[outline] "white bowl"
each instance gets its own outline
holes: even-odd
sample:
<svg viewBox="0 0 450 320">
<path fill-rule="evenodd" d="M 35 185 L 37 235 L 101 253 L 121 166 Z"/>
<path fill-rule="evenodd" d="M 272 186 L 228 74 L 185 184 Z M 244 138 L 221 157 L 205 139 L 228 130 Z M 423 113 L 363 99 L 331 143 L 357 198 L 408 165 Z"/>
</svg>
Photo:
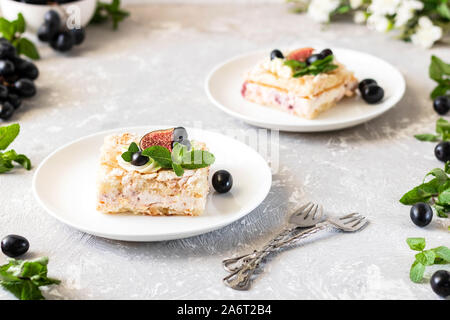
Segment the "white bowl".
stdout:
<svg viewBox="0 0 450 320">
<path fill-rule="evenodd" d="M 22 13 L 26 21 L 27 31 L 36 32 L 39 27 L 44 23 L 44 14 L 50 10 L 54 10 L 58 12 L 62 18 L 66 15 L 70 15 L 73 11 L 72 10 L 79 12 L 79 22 L 83 27 L 87 25 L 91 19 L 95 11 L 96 5 L 96 0 L 80 0 L 58 5 L 44 5 L 23 3 L 11 0 L 0 0 L 0 7 L 4 17 L 9 20 L 17 19 L 18 13 Z"/>
</svg>

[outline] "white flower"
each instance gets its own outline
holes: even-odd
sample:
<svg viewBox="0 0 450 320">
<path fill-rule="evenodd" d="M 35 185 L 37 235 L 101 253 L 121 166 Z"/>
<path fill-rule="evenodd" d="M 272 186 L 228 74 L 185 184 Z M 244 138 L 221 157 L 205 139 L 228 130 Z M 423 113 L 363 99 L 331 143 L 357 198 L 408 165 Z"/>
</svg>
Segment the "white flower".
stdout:
<svg viewBox="0 0 450 320">
<path fill-rule="evenodd" d="M 400 27 L 404 25 L 412 18 L 413 18 L 414 14 L 415 11 L 423 9 L 424 5 L 423 2 L 415 0 L 403 0 L 400 5 L 397 11 L 397 13 L 395 17 L 395 25 L 396 27 Z"/>
<path fill-rule="evenodd" d="M 328 22 L 330 17 L 330 13 L 334 11 L 339 5 L 340 4 L 340 0 L 312 0 L 308 8 L 307 14 L 314 20 L 318 22 Z"/>
<path fill-rule="evenodd" d="M 402 0 L 373 0 L 368 9 L 369 12 L 375 15 L 381 16 L 384 15 L 393 15 L 396 13 L 398 5 L 399 5 Z"/>
<path fill-rule="evenodd" d="M 384 15 L 380 15 L 372 14 L 367 20 L 367 24 L 370 29 L 373 29 L 379 32 L 386 32 L 388 29 L 389 25 L 389 21 Z"/>
<path fill-rule="evenodd" d="M 363 3 L 363 0 L 350 0 L 350 5 L 352 9 L 356 9 L 360 7 Z"/>
<path fill-rule="evenodd" d="M 354 22 L 358 24 L 363 24 L 366 20 L 366 15 L 364 11 L 356 11 L 353 18 Z"/>
<path fill-rule="evenodd" d="M 418 27 L 415 34 L 414 33 L 411 37 L 412 42 L 416 45 L 418 45 L 424 48 L 429 48 L 433 45 L 435 41 L 439 40 L 442 36 L 442 30 L 440 27 L 433 25 L 432 21 L 426 16 L 422 16 L 418 22 Z"/>
</svg>

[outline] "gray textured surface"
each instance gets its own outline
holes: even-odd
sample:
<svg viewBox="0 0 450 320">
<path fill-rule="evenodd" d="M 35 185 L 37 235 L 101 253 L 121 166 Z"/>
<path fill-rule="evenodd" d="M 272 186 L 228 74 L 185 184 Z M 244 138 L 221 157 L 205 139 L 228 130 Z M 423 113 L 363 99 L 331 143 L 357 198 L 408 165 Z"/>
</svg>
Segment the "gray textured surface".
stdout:
<svg viewBox="0 0 450 320">
<path fill-rule="evenodd" d="M 208 100 L 203 89 L 205 77 L 214 65 L 234 55 L 257 49 L 303 45 L 310 38 L 319 46 L 340 46 L 372 53 L 397 66 L 406 77 L 408 91 L 401 103 L 383 116 L 364 125 L 337 132 L 314 134 L 280 133 L 280 171 L 275 175 L 272 190 L 260 207 L 238 222 L 215 232 L 183 240 L 157 243 L 127 243 L 96 238 L 68 227 L 46 214 L 33 197 L 31 190 L 32 171 L 17 170 L 0 176 L 0 213 L 2 234 L 15 233 L 26 236 L 31 241 L 31 250 L 27 257 L 46 255 L 50 257 L 50 275 L 62 279 L 62 284 L 46 293 L 47 297 L 69 299 L 119 298 L 170 299 L 282 298 L 289 299 L 385 298 L 389 299 L 436 298 L 428 284 L 412 284 L 407 275 L 414 256 L 404 241 L 408 236 L 425 236 L 430 247 L 450 243 L 449 234 L 435 221 L 425 229 L 416 228 L 409 219 L 409 208 L 399 205 L 398 200 L 403 193 L 420 181 L 428 170 L 441 165 L 433 156 L 433 144 L 416 142 L 412 137 L 414 133 L 431 131 L 437 116 L 432 110 L 428 95 L 434 84 L 426 76 L 431 53 L 450 61 L 449 48 L 437 47 L 427 51 L 349 23 L 338 22 L 323 30 L 305 16 L 289 14 L 284 5 L 132 5 L 131 16 L 115 33 L 104 27 L 89 27 L 86 43 L 66 57 L 54 53 L 44 46 L 41 50 L 43 59 L 37 63 L 41 72 L 38 96 L 27 102 L 11 122 L 19 121 L 23 131 L 12 147 L 30 156 L 35 167 L 54 149 L 76 138 L 103 130 L 120 127 L 173 122 L 188 126 L 200 119 L 204 128 L 253 128 L 215 108 Z M 250 292 L 237 292 L 225 287 L 220 281 L 225 274 L 220 263 L 224 257 L 245 252 L 267 240 L 280 227 L 286 213 L 305 199 L 319 201 L 332 212 L 341 213 L 356 210 L 367 215 L 373 223 L 361 233 L 346 235 L 337 233 L 284 252 L 273 259 Z M 0 289 L 0 298 L 9 299 L 11 295 Z"/>
</svg>

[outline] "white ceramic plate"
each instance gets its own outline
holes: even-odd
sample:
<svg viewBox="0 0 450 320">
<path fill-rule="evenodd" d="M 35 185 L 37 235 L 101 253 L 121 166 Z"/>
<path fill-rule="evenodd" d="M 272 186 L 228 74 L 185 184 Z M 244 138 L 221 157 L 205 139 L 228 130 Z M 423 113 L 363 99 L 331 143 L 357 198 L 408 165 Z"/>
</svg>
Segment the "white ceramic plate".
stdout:
<svg viewBox="0 0 450 320">
<path fill-rule="evenodd" d="M 108 215 L 96 211 L 96 175 L 98 167 L 99 151 L 105 136 L 112 133 L 131 132 L 142 134 L 165 126 L 158 127 L 146 127 L 128 128 L 98 133 L 77 140 L 60 148 L 47 157 L 38 167 L 33 180 L 33 191 L 40 204 L 55 218 L 75 228 L 88 233 L 106 238 L 130 241 L 158 241 L 183 238 L 208 232 L 232 223 L 255 209 L 265 198 L 271 187 L 271 172 L 265 160 L 254 150 L 241 142 L 217 133 L 187 128 L 190 139 L 204 141 L 216 158 L 216 162 L 212 165 L 210 175 L 220 169 L 228 170 L 233 176 L 233 188 L 227 194 L 218 194 L 211 188 L 204 215 L 197 217 L 162 217 L 123 215 Z"/>
<path fill-rule="evenodd" d="M 286 131 L 307 132 L 327 131 L 345 128 L 357 125 L 370 120 L 382 114 L 397 104 L 405 93 L 405 82 L 401 73 L 394 67 L 385 61 L 366 53 L 345 49 L 332 48 L 337 60 L 353 71 L 358 79 L 374 78 L 385 91 L 385 96 L 380 103 L 372 105 L 365 103 L 360 96 L 352 98 L 346 98 L 339 102 L 337 106 L 325 112 L 315 119 L 311 120 L 303 119 L 283 112 L 246 101 L 240 94 L 244 74 L 260 61 L 270 55 L 270 50 L 261 51 L 236 57 L 216 67 L 209 75 L 206 82 L 206 89 L 208 97 L 217 107 L 225 112 L 250 124 L 262 127 Z"/>
</svg>

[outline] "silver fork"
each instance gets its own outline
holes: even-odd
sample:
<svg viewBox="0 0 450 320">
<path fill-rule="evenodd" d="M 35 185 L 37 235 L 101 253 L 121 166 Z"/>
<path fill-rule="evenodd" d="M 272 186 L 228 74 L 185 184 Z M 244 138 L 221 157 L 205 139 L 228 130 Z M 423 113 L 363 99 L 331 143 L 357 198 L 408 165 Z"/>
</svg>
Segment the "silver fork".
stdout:
<svg viewBox="0 0 450 320">
<path fill-rule="evenodd" d="M 270 252 L 274 251 L 280 248 L 291 244 L 300 239 L 303 239 L 322 230 L 323 230 L 330 226 L 334 227 L 345 232 L 355 232 L 363 229 L 368 224 L 368 220 L 364 216 L 355 213 L 354 213 L 340 217 L 327 219 L 323 222 L 319 223 L 314 227 L 299 233 L 291 237 L 283 239 L 277 243 L 277 245 L 271 248 Z M 264 252 L 264 253 L 256 257 L 250 261 L 241 268 L 223 279 L 224 283 L 231 288 L 238 290 L 249 290 L 251 283 L 251 277 L 263 259 L 268 253 Z"/>
<path fill-rule="evenodd" d="M 244 255 L 223 260 L 222 264 L 225 269 L 230 272 L 234 272 L 240 269 L 242 266 L 263 253 L 268 252 L 282 240 L 292 233 L 295 230 L 299 228 L 310 227 L 314 226 L 321 220 L 323 212 L 323 206 L 308 202 L 290 215 L 287 223 L 283 230 L 268 242 L 263 248 Z"/>
</svg>

